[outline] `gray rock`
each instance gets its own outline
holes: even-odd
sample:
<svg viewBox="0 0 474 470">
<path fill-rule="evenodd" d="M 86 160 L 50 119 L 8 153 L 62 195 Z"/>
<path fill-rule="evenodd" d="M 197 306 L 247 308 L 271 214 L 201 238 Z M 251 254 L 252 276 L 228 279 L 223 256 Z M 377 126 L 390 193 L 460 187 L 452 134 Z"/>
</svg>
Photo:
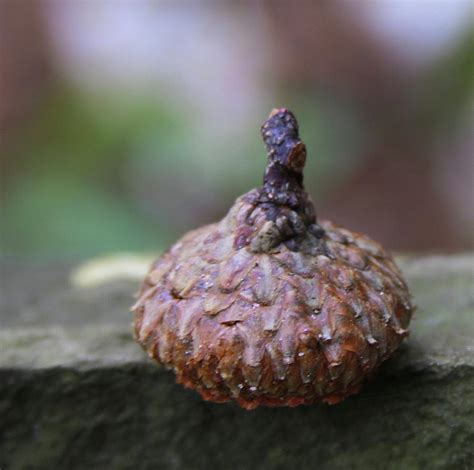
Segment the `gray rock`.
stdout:
<svg viewBox="0 0 474 470">
<path fill-rule="evenodd" d="M 70 284 L 68 266 L 25 265 L 3 261 L 2 266 L 0 319 L 0 469 L 108 468 L 199 469 L 203 468 L 274 469 L 449 469 L 473 470 L 474 463 L 474 257 L 469 255 L 399 259 L 418 308 L 411 326 L 411 337 L 360 394 L 334 406 L 323 405 L 290 409 L 259 409 L 247 412 L 234 405 L 220 405 L 204 402 L 195 393 L 175 384 L 173 375 L 151 363 L 132 339 L 128 309 L 138 282 L 122 279 L 79 287 Z"/>
</svg>

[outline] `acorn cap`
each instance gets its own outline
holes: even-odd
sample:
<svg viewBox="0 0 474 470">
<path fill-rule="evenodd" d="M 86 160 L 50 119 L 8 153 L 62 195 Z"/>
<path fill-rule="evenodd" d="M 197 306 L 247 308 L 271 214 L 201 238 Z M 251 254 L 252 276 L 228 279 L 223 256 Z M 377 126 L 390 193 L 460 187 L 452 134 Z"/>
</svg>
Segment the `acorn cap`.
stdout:
<svg viewBox="0 0 474 470">
<path fill-rule="evenodd" d="M 313 203 L 303 187 L 303 169 L 306 158 L 306 149 L 298 134 L 298 122 L 288 109 L 274 109 L 260 130 L 269 156 L 263 186 L 240 196 L 222 221 L 189 232 L 153 264 L 142 286 L 138 301 L 133 308 L 136 338 L 153 359 L 174 371 L 178 382 L 199 392 L 204 399 L 219 402 L 235 400 L 244 408 L 251 409 L 259 405 L 276 406 L 293 406 L 321 401 L 334 404 L 359 391 L 363 383 L 398 346 L 406 335 L 412 311 L 408 289 L 391 256 L 377 243 L 363 235 L 317 219 Z"/>
</svg>

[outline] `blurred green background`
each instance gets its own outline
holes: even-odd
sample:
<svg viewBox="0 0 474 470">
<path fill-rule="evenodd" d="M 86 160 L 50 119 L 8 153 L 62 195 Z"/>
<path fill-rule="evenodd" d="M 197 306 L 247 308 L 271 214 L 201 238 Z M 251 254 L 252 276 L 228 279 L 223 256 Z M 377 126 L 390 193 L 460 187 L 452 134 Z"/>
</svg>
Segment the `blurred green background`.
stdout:
<svg viewBox="0 0 474 470">
<path fill-rule="evenodd" d="M 236 196 L 260 184 L 265 165 L 265 153 L 258 129 L 272 107 L 286 106 L 296 113 L 309 153 L 305 182 L 315 200 L 320 215 L 369 234 L 392 249 L 402 251 L 453 251 L 473 248 L 474 236 L 473 104 L 474 74 L 473 6 L 469 1 L 435 2 L 249 2 L 221 3 L 49 1 L 19 2 L 4 0 L 0 5 L 0 121 L 1 201 L 0 254 L 5 257 L 60 259 L 77 258 L 120 251 L 162 250 L 184 231 L 222 217 Z"/>
</svg>

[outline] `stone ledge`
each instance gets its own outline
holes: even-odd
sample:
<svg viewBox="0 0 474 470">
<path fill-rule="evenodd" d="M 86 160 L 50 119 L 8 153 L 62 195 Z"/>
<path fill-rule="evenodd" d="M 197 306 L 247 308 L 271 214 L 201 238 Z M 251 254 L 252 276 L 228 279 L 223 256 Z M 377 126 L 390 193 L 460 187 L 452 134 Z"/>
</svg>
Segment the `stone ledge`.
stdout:
<svg viewBox="0 0 474 470">
<path fill-rule="evenodd" d="M 474 465 L 474 295 L 473 283 L 474 255 L 446 257 L 402 258 L 400 263 L 411 287 L 418 310 L 412 324 L 410 338 L 361 393 L 336 406 L 315 406 L 292 409 L 259 409 L 249 412 L 232 405 L 218 405 L 204 402 L 194 393 L 175 385 L 172 374 L 151 364 L 131 338 L 130 317 L 126 314 L 136 282 L 117 278 L 108 283 L 77 288 L 68 282 L 69 268 L 55 268 L 31 269 L 10 264 L 2 266 L 3 273 L 22 280 L 22 290 L 46 269 L 43 291 L 38 288 L 29 300 L 22 299 L 11 280 L 1 304 L 0 318 L 8 318 L 8 328 L 0 331 L 0 469 L 14 468 L 156 468 L 197 469 L 206 468 L 317 469 L 473 469 Z M 30 320 L 28 328 L 19 327 L 25 322 L 15 322 L 15 317 L 25 318 L 25 309 Z M 81 310 L 86 308 L 87 325 L 79 326 Z M 69 303 L 75 318 L 67 318 Z"/>
</svg>

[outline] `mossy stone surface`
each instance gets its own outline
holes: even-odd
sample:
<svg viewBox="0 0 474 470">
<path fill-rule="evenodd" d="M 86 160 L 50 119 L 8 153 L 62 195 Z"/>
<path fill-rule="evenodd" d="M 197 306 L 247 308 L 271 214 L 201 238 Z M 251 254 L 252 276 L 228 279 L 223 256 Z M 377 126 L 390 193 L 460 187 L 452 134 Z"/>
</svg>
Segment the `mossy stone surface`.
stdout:
<svg viewBox="0 0 474 470">
<path fill-rule="evenodd" d="M 406 257 L 399 260 L 418 307 L 411 325 L 411 336 L 360 394 L 334 406 L 323 405 L 297 408 L 243 410 L 234 405 L 220 405 L 204 402 L 194 393 L 175 384 L 173 375 L 149 362 L 131 337 L 130 317 L 126 314 L 137 283 L 120 280 L 80 289 L 70 285 L 68 279 L 69 267 L 30 267 L 9 262 L 2 265 L 2 286 L 0 346 L 0 469 L 110 468 L 127 469 L 247 469 L 473 469 L 474 462 L 474 256 L 458 256 Z M 29 284 L 35 285 L 28 299 Z M 21 284 L 12 281 L 15 275 Z"/>
</svg>

